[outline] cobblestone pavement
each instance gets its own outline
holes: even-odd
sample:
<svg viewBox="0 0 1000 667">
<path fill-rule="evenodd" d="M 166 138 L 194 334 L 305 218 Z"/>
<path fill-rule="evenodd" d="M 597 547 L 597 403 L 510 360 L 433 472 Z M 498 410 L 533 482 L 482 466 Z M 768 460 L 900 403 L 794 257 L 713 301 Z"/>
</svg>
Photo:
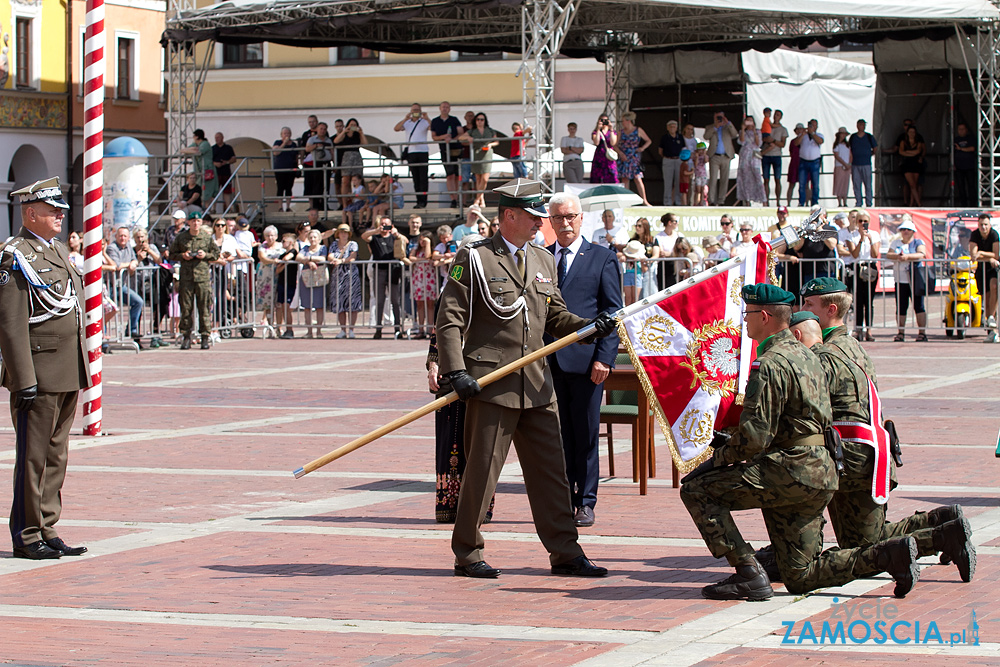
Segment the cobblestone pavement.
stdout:
<svg viewBox="0 0 1000 667">
<path fill-rule="evenodd" d="M 208 352 L 165 349 L 106 357 L 104 437 L 73 437 L 60 534 L 70 544 L 87 544 L 86 556 L 39 563 L 12 559 L 8 546 L 0 549 L 0 664 L 34 665 L 499 665 L 754 665 L 845 664 L 972 665 L 1000 663 L 1000 633 L 995 592 L 1000 566 L 1000 460 L 995 459 L 1000 347 L 933 336 L 931 343 L 890 343 L 891 334 L 868 346 L 878 366 L 886 414 L 896 420 L 904 443 L 905 465 L 890 505 L 890 519 L 940 504 L 963 503 L 974 529 L 980 560 L 975 581 L 962 585 L 956 569 L 927 558 L 919 583 L 905 600 L 895 600 L 886 576 L 794 598 L 777 585 L 775 598 L 763 604 L 702 600 L 699 588 L 728 574 L 727 566 L 711 557 L 670 484 L 666 448 L 659 448 L 660 473 L 642 498 L 629 477 L 602 480 L 595 526 L 581 534 L 588 555 L 612 571 L 605 580 L 549 577 L 546 555 L 534 534 L 518 465 L 512 452 L 499 486 L 494 523 L 486 527 L 488 560 L 505 571 L 496 581 L 452 577 L 449 527 L 434 522 L 433 420 L 426 417 L 297 481 L 291 470 L 429 401 L 423 364 L 426 347 L 420 341 L 229 340 Z M 6 421 L 0 427 L 0 465 L 9 480 L 0 487 L 0 509 L 9 507 L 14 434 Z M 737 515 L 746 537 L 758 545 L 767 539 L 758 512 Z M 615 448 L 620 470 L 629 471 L 628 430 L 620 427 Z M 819 644 L 824 628 L 835 633 L 838 620 L 844 622 L 845 639 Z M 879 642 L 877 621 L 897 624 L 895 635 Z"/>
</svg>

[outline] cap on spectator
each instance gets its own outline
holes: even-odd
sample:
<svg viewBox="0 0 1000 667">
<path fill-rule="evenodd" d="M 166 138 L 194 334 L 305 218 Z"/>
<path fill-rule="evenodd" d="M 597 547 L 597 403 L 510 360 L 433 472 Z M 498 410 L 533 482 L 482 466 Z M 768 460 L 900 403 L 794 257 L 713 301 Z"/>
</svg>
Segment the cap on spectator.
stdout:
<svg viewBox="0 0 1000 667">
<path fill-rule="evenodd" d="M 676 127 L 678 124 L 679 123 L 675 120 L 669 120 L 666 124 L 667 127 L 674 126 Z"/>
<path fill-rule="evenodd" d="M 847 218 L 849 216 L 844 212 L 839 212 L 834 215 L 833 219 L 836 220 L 842 220 Z"/>
<path fill-rule="evenodd" d="M 630 259 L 638 260 L 637 259 L 645 259 L 645 249 L 641 241 L 637 240 L 631 240 L 626 245 L 621 253 Z"/>
<path fill-rule="evenodd" d="M 794 128 L 795 129 L 805 129 L 805 126 L 801 123 L 797 123 Z"/>
<path fill-rule="evenodd" d="M 237 226 L 242 227 L 247 227 L 250 225 L 250 221 L 245 217 L 240 216 L 242 217 L 237 218 L 236 222 Z"/>
<path fill-rule="evenodd" d="M 707 236 L 702 238 L 702 246 L 707 249 L 712 247 L 721 245 L 715 237 Z"/>
<path fill-rule="evenodd" d="M 351 234 L 352 231 L 350 225 L 345 223 L 341 223 L 343 224 L 338 225 L 336 229 L 336 233 L 345 232 Z"/>
<path fill-rule="evenodd" d="M 899 231 L 906 230 L 916 231 L 916 228 L 912 220 L 905 220 L 899 224 L 898 229 Z"/>
<path fill-rule="evenodd" d="M 837 134 L 849 134 L 848 130 L 843 126 L 842 126 L 837 130 Z"/>
<path fill-rule="evenodd" d="M 788 210 L 787 206 L 782 205 L 777 208 L 777 213 L 783 213 L 787 215 L 788 214 Z"/>
<path fill-rule="evenodd" d="M 188 217 L 183 209 L 176 209 L 172 215 L 173 219 L 187 219 Z"/>
<path fill-rule="evenodd" d="M 685 161 L 689 160 L 691 156 L 691 151 L 688 149 L 684 149 L 680 152 L 679 156 L 680 160 Z"/>
<path fill-rule="evenodd" d="M 818 316 L 809 311 L 802 310 L 793 313 L 790 319 L 789 326 L 794 326 L 804 321 L 808 320 L 819 321 Z"/>
<path fill-rule="evenodd" d="M 696 144 L 696 149 L 706 149 L 708 148 L 708 144 L 706 142 L 702 141 L 698 141 L 697 146 Z"/>
</svg>

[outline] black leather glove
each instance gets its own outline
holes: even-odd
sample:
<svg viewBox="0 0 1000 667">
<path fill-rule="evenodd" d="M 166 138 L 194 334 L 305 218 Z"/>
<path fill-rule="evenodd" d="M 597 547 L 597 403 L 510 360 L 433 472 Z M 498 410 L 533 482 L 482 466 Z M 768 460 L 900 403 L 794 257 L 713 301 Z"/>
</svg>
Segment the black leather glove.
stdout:
<svg viewBox="0 0 1000 667">
<path fill-rule="evenodd" d="M 587 325 L 593 324 L 596 328 L 595 338 L 605 338 L 616 330 L 617 324 L 612 312 L 608 311 L 600 314 Z"/>
<path fill-rule="evenodd" d="M 26 412 L 30 411 L 37 396 L 37 385 L 34 385 L 15 392 L 15 397 L 14 406 L 16 411 Z"/>
<path fill-rule="evenodd" d="M 459 370 L 449 373 L 447 376 L 453 388 L 461 400 L 465 401 L 475 396 L 481 392 L 481 388 L 477 381 L 465 370 Z"/>
</svg>

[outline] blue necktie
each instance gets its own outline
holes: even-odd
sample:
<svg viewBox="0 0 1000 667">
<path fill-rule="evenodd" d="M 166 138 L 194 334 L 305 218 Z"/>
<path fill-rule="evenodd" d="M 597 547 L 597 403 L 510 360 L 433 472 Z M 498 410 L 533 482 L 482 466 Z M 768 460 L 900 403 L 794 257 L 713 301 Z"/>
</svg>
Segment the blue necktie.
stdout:
<svg viewBox="0 0 1000 667">
<path fill-rule="evenodd" d="M 560 287 L 564 281 L 567 271 L 567 255 L 571 252 L 569 248 L 560 248 L 560 259 L 557 266 L 558 278 L 558 283 Z"/>
</svg>

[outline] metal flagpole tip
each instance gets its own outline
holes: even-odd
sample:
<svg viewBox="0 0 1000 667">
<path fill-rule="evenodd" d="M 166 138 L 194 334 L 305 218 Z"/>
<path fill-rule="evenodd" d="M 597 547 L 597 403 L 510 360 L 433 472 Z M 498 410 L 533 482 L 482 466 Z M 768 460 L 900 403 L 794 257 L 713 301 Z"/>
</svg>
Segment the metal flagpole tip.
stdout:
<svg viewBox="0 0 1000 667">
<path fill-rule="evenodd" d="M 294 478 L 297 479 L 302 477 L 306 474 L 305 469 L 301 467 L 293 471 Z"/>
</svg>

